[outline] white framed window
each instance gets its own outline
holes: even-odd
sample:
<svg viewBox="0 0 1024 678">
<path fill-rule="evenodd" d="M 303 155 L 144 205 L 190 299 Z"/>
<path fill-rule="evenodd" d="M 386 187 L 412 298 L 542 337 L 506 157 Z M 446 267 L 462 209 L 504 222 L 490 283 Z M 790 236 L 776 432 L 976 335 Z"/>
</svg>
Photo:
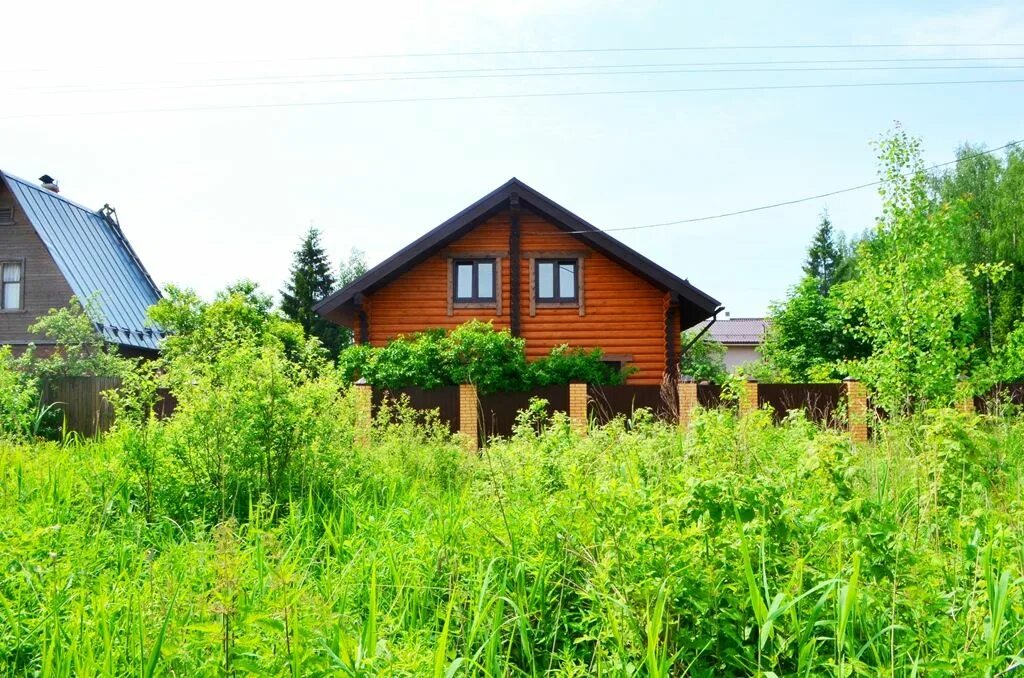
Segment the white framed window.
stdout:
<svg viewBox="0 0 1024 678">
<path fill-rule="evenodd" d="M 5 311 L 21 310 L 23 306 L 24 268 L 23 262 L 17 261 L 5 261 L 0 263 L 0 310 Z"/>
</svg>

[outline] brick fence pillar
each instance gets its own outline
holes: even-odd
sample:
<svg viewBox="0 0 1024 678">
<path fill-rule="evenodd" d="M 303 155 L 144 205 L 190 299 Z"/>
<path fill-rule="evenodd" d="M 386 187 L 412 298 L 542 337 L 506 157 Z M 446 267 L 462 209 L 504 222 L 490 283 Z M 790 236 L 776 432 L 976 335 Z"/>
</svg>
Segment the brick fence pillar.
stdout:
<svg viewBox="0 0 1024 678">
<path fill-rule="evenodd" d="M 679 416 L 679 426 L 683 431 L 687 430 L 691 422 L 694 410 L 698 407 L 697 383 L 691 379 L 688 379 L 677 383 L 678 406 Z"/>
<path fill-rule="evenodd" d="M 459 387 L 459 410 L 460 414 L 459 433 L 462 439 L 462 444 L 467 451 L 475 451 L 479 448 L 478 397 L 476 385 L 462 383 Z"/>
<path fill-rule="evenodd" d="M 868 442 L 867 393 L 865 385 L 856 379 L 846 378 L 844 382 L 846 390 L 847 399 L 848 427 L 851 440 L 858 443 Z"/>
<path fill-rule="evenodd" d="M 356 439 L 357 443 L 363 446 L 369 445 L 372 428 L 372 386 L 361 379 L 353 385 L 356 402 L 357 413 L 356 414 Z"/>
<path fill-rule="evenodd" d="M 572 429 L 578 433 L 582 434 L 586 434 L 588 426 L 587 408 L 588 400 L 588 388 L 586 383 L 569 383 L 569 418 Z"/>
<path fill-rule="evenodd" d="M 758 409 L 758 382 L 754 379 L 748 379 L 743 385 L 743 389 L 740 395 L 738 406 L 738 413 L 740 417 L 750 414 Z"/>
</svg>

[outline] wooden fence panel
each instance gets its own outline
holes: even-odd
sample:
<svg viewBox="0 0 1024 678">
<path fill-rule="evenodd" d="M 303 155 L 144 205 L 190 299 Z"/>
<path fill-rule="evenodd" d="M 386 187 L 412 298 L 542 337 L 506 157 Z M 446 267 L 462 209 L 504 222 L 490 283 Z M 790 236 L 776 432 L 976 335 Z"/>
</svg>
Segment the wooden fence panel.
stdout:
<svg viewBox="0 0 1024 678">
<path fill-rule="evenodd" d="M 479 396 L 481 438 L 484 442 L 494 437 L 507 437 L 512 435 L 518 413 L 527 408 L 531 399 L 536 397 L 546 400 L 548 404 L 546 409 L 549 416 L 556 411 L 569 412 L 569 385 L 555 385 L 554 386 L 540 387 L 524 392 L 509 392 L 488 394 Z"/>
<path fill-rule="evenodd" d="M 619 386 L 589 386 L 588 417 L 600 424 L 605 424 L 620 415 L 630 417 L 637 408 L 649 408 L 658 419 L 674 423 L 678 421 L 678 397 L 674 387 L 666 388 L 660 385 L 623 385 Z"/>
<path fill-rule="evenodd" d="M 697 388 L 697 399 L 700 406 L 707 409 L 717 408 L 722 406 L 722 386 L 717 384 L 705 383 L 698 383 Z M 729 404 L 735 409 L 736 403 Z"/>
<path fill-rule="evenodd" d="M 1024 406 L 1024 382 L 996 385 L 985 394 L 974 398 L 975 411 L 982 414 L 997 414 L 1008 405 L 1018 407 Z"/>
<path fill-rule="evenodd" d="M 119 377 L 64 377 L 48 380 L 42 387 L 42 402 L 44 406 L 53 406 L 60 414 L 63 428 L 68 431 L 76 432 L 87 437 L 92 437 L 109 429 L 113 423 L 114 415 L 111 405 L 103 395 L 103 391 L 115 389 L 122 383 Z"/>
<path fill-rule="evenodd" d="M 758 384 L 758 408 L 769 404 L 773 409 L 775 422 L 780 422 L 790 410 L 804 410 L 808 419 L 817 423 L 840 429 L 844 424 L 840 419 L 841 405 L 844 401 L 845 386 L 841 383 L 807 384 Z"/>
<path fill-rule="evenodd" d="M 459 386 L 446 386 L 435 389 L 424 389 L 416 387 L 411 387 L 396 389 L 373 388 L 371 411 L 375 419 L 382 403 L 386 401 L 393 404 L 400 401 L 403 397 L 407 397 L 409 406 L 414 410 L 421 412 L 437 410 L 440 421 L 446 424 L 453 433 L 459 431 L 460 420 L 459 399 Z"/>
</svg>

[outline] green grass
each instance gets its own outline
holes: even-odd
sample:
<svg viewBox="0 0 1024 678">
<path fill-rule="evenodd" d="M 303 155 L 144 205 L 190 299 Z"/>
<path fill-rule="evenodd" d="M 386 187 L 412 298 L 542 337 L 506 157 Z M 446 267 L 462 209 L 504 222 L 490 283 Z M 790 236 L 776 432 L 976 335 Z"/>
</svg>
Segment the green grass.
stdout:
<svg viewBox="0 0 1024 678">
<path fill-rule="evenodd" d="M 630 432 L 613 425 L 578 439 L 560 422 L 540 436 L 525 435 L 470 457 L 449 441 L 402 426 L 379 430 L 368 448 L 338 440 L 328 482 L 275 504 L 248 499 L 241 522 L 179 507 L 197 505 L 187 486 L 138 467 L 138 435 L 126 432 L 72 446 L 0 444 L 0 675 L 410 675 L 443 676 L 916 675 L 1003 675 L 1024 661 L 1024 501 L 1024 423 L 987 422 L 947 412 L 893 425 L 878 443 L 856 447 L 799 419 L 775 428 L 760 414 L 739 423 L 726 412 L 700 415 L 687 437 L 668 425 L 642 424 Z"/>
</svg>

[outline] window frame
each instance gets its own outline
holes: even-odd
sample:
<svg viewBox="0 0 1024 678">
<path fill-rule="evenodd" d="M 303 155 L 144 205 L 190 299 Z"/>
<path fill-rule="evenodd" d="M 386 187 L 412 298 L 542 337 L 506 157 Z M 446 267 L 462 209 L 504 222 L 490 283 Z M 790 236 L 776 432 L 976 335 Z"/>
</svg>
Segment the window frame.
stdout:
<svg viewBox="0 0 1024 678">
<path fill-rule="evenodd" d="M 581 269 L 579 257 L 558 257 L 542 258 L 538 257 L 534 261 L 535 288 L 534 292 L 535 302 L 539 305 L 547 305 L 551 304 L 575 306 L 579 304 L 581 283 L 580 274 Z M 540 273 L 540 267 L 544 264 L 554 264 L 552 286 L 553 296 L 548 297 L 541 296 Z M 561 295 L 561 266 L 571 264 L 573 272 L 573 293 L 571 297 Z"/>
<path fill-rule="evenodd" d="M 452 301 L 456 306 L 465 305 L 479 305 L 492 306 L 497 304 L 498 296 L 498 268 L 497 257 L 453 257 L 451 261 L 452 281 Z M 472 293 L 469 297 L 459 297 L 459 268 L 466 265 L 472 265 L 471 282 L 470 282 Z M 480 279 L 479 269 L 481 264 L 489 264 L 491 268 L 491 295 L 486 297 L 479 296 L 479 283 Z"/>
<path fill-rule="evenodd" d="M 26 268 L 24 259 L 2 259 L 0 262 L 0 313 L 21 313 L 25 311 L 25 298 Z M 7 285 L 16 284 L 12 282 L 3 282 L 3 269 L 9 265 L 16 265 L 19 269 L 19 278 L 17 282 L 19 292 L 18 297 L 17 306 L 13 308 L 8 308 L 4 306 Z"/>
</svg>

